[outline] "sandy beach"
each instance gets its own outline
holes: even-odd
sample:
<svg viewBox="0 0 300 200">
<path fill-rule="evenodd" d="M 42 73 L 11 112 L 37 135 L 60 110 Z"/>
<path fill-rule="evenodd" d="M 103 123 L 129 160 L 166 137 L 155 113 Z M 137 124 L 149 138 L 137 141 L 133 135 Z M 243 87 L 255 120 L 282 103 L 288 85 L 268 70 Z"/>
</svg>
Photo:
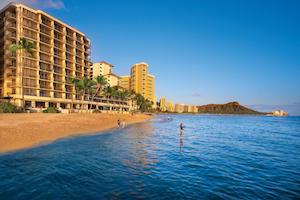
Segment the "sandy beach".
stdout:
<svg viewBox="0 0 300 200">
<path fill-rule="evenodd" d="M 20 149 L 27 148 L 52 141 L 69 136 L 87 134 L 108 130 L 117 126 L 117 120 L 120 119 L 121 121 L 125 120 L 126 124 L 129 124 L 146 121 L 152 117 L 148 115 L 138 114 L 133 115 L 125 114 L 53 114 L 38 113 L 34 114 L 0 114 L 0 153 L 18 150 Z"/>
</svg>

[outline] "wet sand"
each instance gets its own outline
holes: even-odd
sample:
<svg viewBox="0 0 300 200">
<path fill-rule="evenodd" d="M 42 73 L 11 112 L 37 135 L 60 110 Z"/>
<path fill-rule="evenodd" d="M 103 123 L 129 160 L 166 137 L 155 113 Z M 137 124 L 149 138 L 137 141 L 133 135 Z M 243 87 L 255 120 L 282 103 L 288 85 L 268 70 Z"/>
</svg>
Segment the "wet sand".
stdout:
<svg viewBox="0 0 300 200">
<path fill-rule="evenodd" d="M 0 114 L 0 153 L 8 152 L 31 147 L 69 136 L 88 134 L 108 130 L 117 127 L 117 121 L 119 118 L 122 122 L 125 119 L 126 125 L 146 121 L 152 117 L 148 115 L 138 114 L 133 115 L 125 114 L 53 114 L 37 113 L 35 114 Z"/>
</svg>

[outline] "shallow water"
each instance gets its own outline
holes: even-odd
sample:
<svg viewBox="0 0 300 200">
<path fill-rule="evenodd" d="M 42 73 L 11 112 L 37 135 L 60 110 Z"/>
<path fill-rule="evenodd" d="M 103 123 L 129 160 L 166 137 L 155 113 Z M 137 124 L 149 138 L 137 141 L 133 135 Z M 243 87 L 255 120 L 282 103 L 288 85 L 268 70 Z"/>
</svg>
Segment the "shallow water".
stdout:
<svg viewBox="0 0 300 200">
<path fill-rule="evenodd" d="M 161 115 L 148 122 L 129 126 L 124 129 L 113 130 L 104 134 L 83 136 L 64 139 L 44 146 L 8 154 L 0 154 L 0 199 L 137 199 L 273 199 L 300 199 L 300 117 L 288 117 L 280 118 L 260 116 L 225 116 L 203 115 Z M 186 126 L 181 137 L 177 126 L 181 121 Z"/>
</svg>

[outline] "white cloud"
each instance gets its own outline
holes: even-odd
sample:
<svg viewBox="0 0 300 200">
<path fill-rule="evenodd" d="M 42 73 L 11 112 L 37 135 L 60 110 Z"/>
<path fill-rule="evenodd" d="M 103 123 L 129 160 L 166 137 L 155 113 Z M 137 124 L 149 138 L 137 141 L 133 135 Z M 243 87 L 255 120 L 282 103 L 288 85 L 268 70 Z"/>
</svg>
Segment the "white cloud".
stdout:
<svg viewBox="0 0 300 200">
<path fill-rule="evenodd" d="M 7 5 L 7 4 L 11 2 L 20 3 L 27 5 L 31 7 L 38 8 L 43 9 L 41 8 L 61 9 L 65 8 L 65 6 L 62 0 L 1 0 L 0 3 L 0 7 L 1 9 Z"/>
<path fill-rule="evenodd" d="M 198 92 L 194 92 L 192 95 L 192 97 L 196 97 L 197 98 L 203 96 Z"/>
<path fill-rule="evenodd" d="M 43 6 L 47 8 L 60 9 L 65 8 L 63 1 L 59 0 L 44 0 L 46 1 L 41 1 L 43 2 Z"/>
</svg>

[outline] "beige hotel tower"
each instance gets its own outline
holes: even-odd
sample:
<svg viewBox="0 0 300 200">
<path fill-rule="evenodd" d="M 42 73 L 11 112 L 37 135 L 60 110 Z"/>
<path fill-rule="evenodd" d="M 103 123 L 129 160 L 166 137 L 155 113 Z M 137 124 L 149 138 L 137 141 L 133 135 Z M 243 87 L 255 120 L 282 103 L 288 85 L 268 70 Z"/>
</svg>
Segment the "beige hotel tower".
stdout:
<svg viewBox="0 0 300 200">
<path fill-rule="evenodd" d="M 140 62 L 133 65 L 132 65 L 131 69 L 130 76 L 120 76 L 119 79 L 119 86 L 127 90 L 131 90 L 142 95 L 143 97 L 147 99 L 153 103 L 153 108 L 157 107 L 156 106 L 156 100 L 154 92 L 154 86 L 155 78 L 153 75 L 149 74 L 148 68 L 148 64 L 144 62 Z"/>
<path fill-rule="evenodd" d="M 81 98 L 79 94 L 76 94 L 74 86 L 68 82 L 68 78 L 75 76 L 79 78 L 84 76 L 89 77 L 90 57 L 90 41 L 83 33 L 40 10 L 35 10 L 21 4 L 10 3 L 0 11 L 0 98 L 7 97 L 12 98 L 14 103 L 21 106 L 22 102 L 21 100 L 23 91 L 25 96 L 25 104 L 28 106 L 39 107 L 58 106 L 69 108 L 71 101 L 78 104 Z M 19 41 L 22 37 L 34 43 L 35 46 L 33 56 L 23 51 L 19 51 L 14 54 L 9 51 L 10 45 Z M 22 90 L 22 80 L 24 89 Z"/>
</svg>

